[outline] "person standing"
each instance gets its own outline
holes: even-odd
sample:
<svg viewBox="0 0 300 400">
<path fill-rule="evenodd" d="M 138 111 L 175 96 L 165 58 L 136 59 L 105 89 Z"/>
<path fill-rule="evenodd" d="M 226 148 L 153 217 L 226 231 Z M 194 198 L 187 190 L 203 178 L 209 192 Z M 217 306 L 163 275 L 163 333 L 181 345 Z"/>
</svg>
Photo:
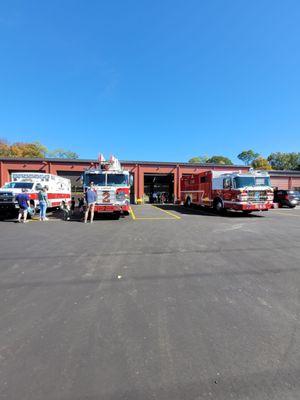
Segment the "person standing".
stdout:
<svg viewBox="0 0 300 400">
<path fill-rule="evenodd" d="M 47 192 L 47 188 L 45 185 L 40 191 L 38 195 L 40 212 L 40 221 L 46 221 L 49 219 L 46 217 L 47 203 L 48 199 Z"/>
<path fill-rule="evenodd" d="M 95 204 L 97 199 L 97 195 L 95 190 L 93 182 L 91 182 L 90 185 L 85 194 L 85 197 L 87 205 L 84 218 L 84 223 L 87 223 L 88 215 L 90 211 L 90 222 L 93 223 L 94 215 Z"/>
<path fill-rule="evenodd" d="M 84 199 L 82 196 L 78 201 L 78 206 L 80 214 L 82 214 L 84 210 Z"/>
<path fill-rule="evenodd" d="M 75 209 L 75 197 L 72 197 L 71 201 L 71 205 L 70 209 L 72 214 L 74 213 Z"/>
<path fill-rule="evenodd" d="M 16 196 L 16 200 L 18 203 L 19 207 L 18 222 L 21 223 L 21 219 L 23 215 L 23 223 L 26 223 L 27 221 L 28 208 L 30 207 L 29 196 L 26 192 L 26 190 L 27 189 L 23 188 L 21 193 L 20 193 Z"/>
</svg>

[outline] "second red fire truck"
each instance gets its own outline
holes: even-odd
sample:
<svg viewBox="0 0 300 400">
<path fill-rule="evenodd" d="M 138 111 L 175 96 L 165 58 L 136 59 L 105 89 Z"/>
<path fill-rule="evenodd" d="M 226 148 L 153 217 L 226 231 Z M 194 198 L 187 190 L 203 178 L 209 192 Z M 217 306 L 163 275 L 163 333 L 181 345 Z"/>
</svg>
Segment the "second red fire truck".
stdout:
<svg viewBox="0 0 300 400">
<path fill-rule="evenodd" d="M 187 206 L 194 204 L 203 206 L 212 207 L 219 213 L 227 209 L 234 210 L 240 210 L 246 213 L 250 213 L 253 211 L 266 211 L 273 207 L 273 190 L 271 186 L 269 174 L 264 171 L 257 171 L 251 170 L 247 172 L 206 171 L 201 173 L 188 176 L 183 176 L 181 180 L 181 202 Z"/>
</svg>

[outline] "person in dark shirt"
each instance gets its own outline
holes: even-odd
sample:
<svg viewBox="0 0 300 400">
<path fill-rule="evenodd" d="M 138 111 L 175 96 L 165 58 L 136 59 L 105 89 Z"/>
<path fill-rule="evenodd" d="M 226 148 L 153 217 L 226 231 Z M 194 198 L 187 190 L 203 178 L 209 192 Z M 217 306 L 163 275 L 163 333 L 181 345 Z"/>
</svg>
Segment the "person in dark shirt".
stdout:
<svg viewBox="0 0 300 400">
<path fill-rule="evenodd" d="M 81 214 L 83 212 L 84 204 L 84 199 L 83 197 L 79 199 L 78 202 L 78 207 Z"/>
<path fill-rule="evenodd" d="M 19 208 L 18 220 L 19 224 L 21 221 L 22 215 L 23 217 L 23 223 L 26 223 L 27 221 L 28 208 L 30 207 L 29 199 L 29 195 L 26 192 L 26 190 L 27 189 L 23 188 L 21 193 L 16 196 L 16 201 L 18 202 Z"/>
<path fill-rule="evenodd" d="M 71 213 L 74 213 L 75 207 L 75 197 L 72 197 L 71 202 L 71 208 L 70 206 Z"/>
<path fill-rule="evenodd" d="M 85 213 L 84 222 L 85 223 L 87 223 L 88 215 L 90 211 L 90 221 L 92 224 L 94 217 L 94 212 L 95 204 L 97 199 L 97 195 L 95 190 L 93 182 L 91 182 L 90 185 L 85 194 L 85 197 L 87 205 Z"/>
</svg>

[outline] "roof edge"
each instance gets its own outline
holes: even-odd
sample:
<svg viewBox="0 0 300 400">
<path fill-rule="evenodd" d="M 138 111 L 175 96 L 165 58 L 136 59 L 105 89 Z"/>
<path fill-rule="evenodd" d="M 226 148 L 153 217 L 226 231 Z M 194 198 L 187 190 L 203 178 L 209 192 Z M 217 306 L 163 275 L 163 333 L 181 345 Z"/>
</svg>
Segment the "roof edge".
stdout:
<svg viewBox="0 0 300 400">
<path fill-rule="evenodd" d="M 179 162 L 157 161 L 149 161 L 127 160 L 120 160 L 121 164 L 158 165 L 184 166 L 195 167 L 193 168 L 202 167 L 221 167 L 225 169 L 230 168 L 249 168 L 248 166 L 235 164 L 231 165 L 212 163 L 199 163 Z M 49 163 L 50 162 L 82 164 L 91 163 L 96 163 L 99 161 L 96 159 L 77 159 L 55 158 L 28 158 L 4 157 L 0 157 L 0 162 L 10 161 L 17 162 L 34 162 Z M 271 176 L 275 174 L 280 175 L 286 174 L 293 175 L 300 175 L 300 170 L 271 170 L 267 172 L 269 172 Z"/>
</svg>

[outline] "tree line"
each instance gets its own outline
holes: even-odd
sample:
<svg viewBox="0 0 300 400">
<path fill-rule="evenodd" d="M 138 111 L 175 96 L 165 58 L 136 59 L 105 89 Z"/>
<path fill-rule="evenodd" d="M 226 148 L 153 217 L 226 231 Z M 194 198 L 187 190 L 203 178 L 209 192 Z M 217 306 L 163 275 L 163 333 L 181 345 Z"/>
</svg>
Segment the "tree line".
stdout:
<svg viewBox="0 0 300 400">
<path fill-rule="evenodd" d="M 39 142 L 20 142 L 10 143 L 4 139 L 0 139 L 0 157 L 30 158 L 55 158 L 76 159 L 80 156 L 77 153 L 67 150 L 60 148 L 54 150 L 50 150 L 45 146 Z"/>
<path fill-rule="evenodd" d="M 251 149 L 249 150 L 245 150 L 238 154 L 238 159 L 242 161 L 246 166 L 250 166 L 256 169 L 271 170 L 271 169 L 278 170 L 300 170 L 300 152 L 293 152 L 289 153 L 281 152 L 276 152 L 272 153 L 266 158 L 263 157 L 258 153 Z M 200 156 L 194 157 L 189 160 L 189 163 L 211 163 L 227 165 L 233 165 L 233 163 L 228 157 L 222 156 L 215 156 L 210 157 L 206 156 Z"/>
<path fill-rule="evenodd" d="M 39 142 L 20 142 L 10 143 L 4 139 L 0 139 L 0 157 L 31 158 L 55 158 L 78 159 L 79 155 L 75 152 L 59 148 L 54 150 L 50 150 L 45 146 Z M 250 166 L 256 169 L 273 170 L 300 170 L 300 152 L 290 152 L 292 153 L 276 152 L 272 153 L 266 158 L 263 157 L 258 153 L 251 149 L 242 151 L 237 157 L 247 166 Z M 189 160 L 189 163 L 210 163 L 228 165 L 233 165 L 233 162 L 227 157 L 220 155 L 215 155 L 211 157 L 205 156 L 200 156 L 194 157 Z"/>
</svg>

